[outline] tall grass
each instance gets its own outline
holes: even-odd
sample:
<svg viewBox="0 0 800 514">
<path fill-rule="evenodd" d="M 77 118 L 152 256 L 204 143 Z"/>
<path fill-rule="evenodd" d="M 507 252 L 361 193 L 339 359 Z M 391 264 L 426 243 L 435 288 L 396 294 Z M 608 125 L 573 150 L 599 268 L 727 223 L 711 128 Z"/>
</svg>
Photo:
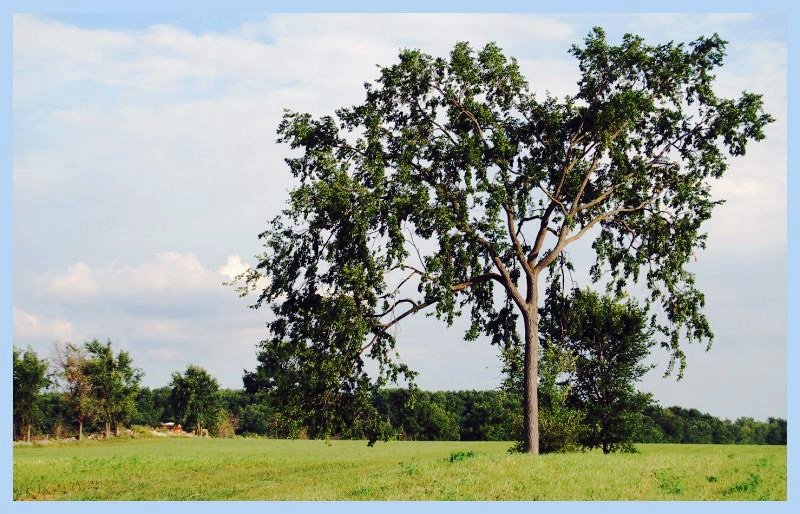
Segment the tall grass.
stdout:
<svg viewBox="0 0 800 514">
<path fill-rule="evenodd" d="M 638 445 L 641 453 L 604 455 L 600 452 L 535 456 L 508 453 L 509 442 L 382 442 L 369 449 L 363 441 L 295 441 L 260 439 L 192 439 L 170 438 L 19 447 L 14 448 L 14 500 L 44 499 L 51 500 L 676 500 L 786 500 L 786 447 L 769 446 L 689 445 Z"/>
</svg>

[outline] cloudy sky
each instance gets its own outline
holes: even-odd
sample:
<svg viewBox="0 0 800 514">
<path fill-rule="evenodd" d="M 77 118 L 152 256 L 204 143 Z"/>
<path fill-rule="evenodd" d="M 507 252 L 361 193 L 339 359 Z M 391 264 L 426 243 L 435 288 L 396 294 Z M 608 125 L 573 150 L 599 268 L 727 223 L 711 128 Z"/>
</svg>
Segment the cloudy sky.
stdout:
<svg viewBox="0 0 800 514">
<path fill-rule="evenodd" d="M 48 354 L 53 342 L 108 338 L 132 354 L 148 386 L 166 386 L 171 372 L 192 363 L 206 367 L 226 387 L 241 387 L 242 370 L 255 367 L 255 344 L 264 337 L 268 311 L 254 311 L 223 283 L 250 263 L 259 249 L 257 235 L 284 204 L 293 181 L 282 160 L 288 149 L 275 143 L 275 130 L 285 107 L 321 115 L 362 100 L 364 82 L 376 78 L 376 65 L 393 63 L 400 48 L 417 47 L 435 55 L 446 55 L 455 41 L 468 40 L 476 47 L 493 40 L 518 60 L 534 91 L 565 95 L 574 91 L 578 68 L 566 51 L 595 25 L 604 26 L 612 40 L 633 31 L 654 42 L 685 41 L 716 32 L 729 42 L 728 60 L 718 75 L 720 93 L 731 97 L 745 90 L 764 93 L 767 110 L 779 120 L 767 128 L 767 138 L 733 163 L 727 176 L 713 185 L 714 195 L 727 200 L 707 225 L 710 246 L 692 266 L 707 297 L 707 312 L 717 337 L 711 350 L 688 348 L 688 369 L 683 382 L 662 378 L 668 356 L 655 352 L 657 367 L 641 385 L 663 405 L 694 407 L 725 418 L 786 416 L 786 25 L 779 16 L 694 14 L 688 15 L 277 15 L 227 16 L 103 15 L 15 15 L 13 84 L 14 204 L 14 343 Z M 429 389 L 494 388 L 500 383 L 500 361 L 486 341 L 462 342 L 463 322 L 450 329 L 423 317 L 409 321 L 399 332 L 401 357 L 420 373 L 419 386 Z M 576 260 L 585 266 L 589 254 L 575 249 Z"/>
</svg>

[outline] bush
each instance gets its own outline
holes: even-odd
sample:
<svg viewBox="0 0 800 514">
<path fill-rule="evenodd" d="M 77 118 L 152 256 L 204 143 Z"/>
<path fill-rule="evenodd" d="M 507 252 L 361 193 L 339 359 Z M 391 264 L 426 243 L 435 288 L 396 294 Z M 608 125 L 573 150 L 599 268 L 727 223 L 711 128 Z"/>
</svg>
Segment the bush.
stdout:
<svg viewBox="0 0 800 514">
<path fill-rule="evenodd" d="M 582 423 L 585 415 L 579 410 L 572 408 L 568 405 L 568 398 L 571 392 L 571 385 L 564 378 L 575 370 L 575 358 L 569 353 L 552 346 L 543 351 L 540 368 L 539 405 L 540 452 L 544 453 L 577 451 L 581 449 Z"/>
<path fill-rule="evenodd" d="M 235 437 L 235 431 L 239 421 L 228 411 L 224 409 L 219 410 L 211 431 L 216 437 L 227 438 Z"/>
</svg>

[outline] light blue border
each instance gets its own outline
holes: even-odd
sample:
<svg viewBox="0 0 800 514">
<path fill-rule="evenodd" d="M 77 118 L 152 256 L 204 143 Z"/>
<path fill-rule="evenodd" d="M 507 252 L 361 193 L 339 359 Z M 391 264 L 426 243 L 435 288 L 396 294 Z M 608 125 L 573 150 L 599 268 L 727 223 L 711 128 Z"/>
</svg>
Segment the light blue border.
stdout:
<svg viewBox="0 0 800 514">
<path fill-rule="evenodd" d="M 4 5 L 0 14 L 0 341 L 3 341 L 0 362 L 0 374 L 3 378 L 1 388 L 3 393 L 0 397 L 0 411 L 3 422 L 0 426 L 0 439 L 3 443 L 2 458 L 2 470 L 0 470 L 0 493 L 4 499 L 12 497 L 12 477 L 11 454 L 12 428 L 11 416 L 12 410 L 12 363 L 11 352 L 12 330 L 12 233 L 12 163 L 11 108 L 12 88 L 11 65 L 12 37 L 12 18 Z"/>
<path fill-rule="evenodd" d="M 700 2 L 683 0 L 650 2 L 610 0 L 601 3 L 587 0 L 574 0 L 570 2 L 527 2 L 519 0 L 503 0 L 490 3 L 478 0 L 441 1 L 429 0 L 394 1 L 356 0 L 328 2 L 310 0 L 290 1 L 229 0 L 225 2 L 204 0 L 31 0 L 7 0 L 0 3 L 0 142 L 0 338 L 9 343 L 12 339 L 12 204 L 11 75 L 12 17 L 15 12 L 66 13 L 142 13 L 323 12 L 543 12 L 547 13 L 610 12 L 736 12 L 786 13 L 789 21 L 788 125 L 789 141 L 798 136 L 797 119 L 798 63 L 796 53 L 800 41 L 797 4 L 786 1 L 716 0 Z M 254 511 L 275 510 L 285 512 L 368 513 L 377 509 L 384 512 L 441 512 L 476 513 L 491 510 L 509 512 L 529 512 L 534 508 L 553 512 L 594 511 L 671 512 L 677 508 L 715 512 L 790 512 L 798 507 L 798 431 L 792 421 L 796 419 L 796 390 L 798 379 L 791 371 L 800 368 L 795 347 L 798 337 L 798 306 L 800 247 L 797 237 L 800 216 L 794 200 L 800 197 L 800 189 L 796 175 L 799 151 L 790 143 L 788 148 L 787 257 L 787 371 L 789 435 L 788 502 L 762 504 L 721 502 L 715 503 L 682 502 L 680 506 L 667 502 L 641 504 L 637 502 L 621 503 L 576 503 L 562 502 L 535 504 L 523 502 L 428 503 L 337 503 L 333 502 L 301 503 L 235 502 L 230 509 Z M 0 472 L 0 505 L 15 512 L 65 511 L 70 512 L 137 512 L 143 510 L 218 512 L 226 507 L 215 503 L 115 502 L 112 506 L 105 502 L 79 503 L 12 503 L 12 475 L 11 424 L 8 417 L 11 410 L 11 345 L 6 342 L 1 367 L 3 393 L 0 406 L 5 417 L 0 429 L 2 468 Z"/>
<path fill-rule="evenodd" d="M 798 378 L 792 371 L 800 370 L 797 346 L 800 336 L 800 322 L 797 318 L 800 313 L 798 305 L 800 286 L 800 241 L 798 241 L 798 227 L 800 227 L 800 212 L 797 201 L 800 196 L 800 185 L 797 174 L 800 155 L 796 146 L 788 143 L 787 154 L 788 163 L 787 170 L 787 314 L 787 420 L 797 420 L 798 406 L 798 398 L 797 394 Z M 788 122 L 787 127 L 787 143 L 799 135 L 797 121 L 800 111 L 798 104 L 800 85 L 797 53 L 800 49 L 800 16 L 797 4 L 793 4 L 793 10 L 789 18 L 787 38 L 788 54 L 787 92 L 789 92 L 787 107 Z M 797 504 L 800 491 L 800 478 L 798 474 L 800 432 L 794 423 L 789 422 L 787 466 L 788 485 L 787 496 L 793 504 Z"/>
</svg>

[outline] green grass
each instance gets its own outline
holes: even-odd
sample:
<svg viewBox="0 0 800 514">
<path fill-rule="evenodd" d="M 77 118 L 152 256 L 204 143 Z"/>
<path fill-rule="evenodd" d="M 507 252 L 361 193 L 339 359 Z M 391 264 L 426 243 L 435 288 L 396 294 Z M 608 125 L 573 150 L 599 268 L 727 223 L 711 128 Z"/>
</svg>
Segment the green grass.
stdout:
<svg viewBox="0 0 800 514">
<path fill-rule="evenodd" d="M 29 446 L 21 445 L 14 448 L 14 500 L 500 500 L 786 500 L 786 446 L 675 445 L 638 445 L 641 453 L 604 455 L 600 452 L 544 455 L 539 457 L 507 453 L 510 442 L 400 442 L 378 443 L 370 449 L 364 441 L 294 441 L 259 439 L 199 439 L 169 438 Z"/>
</svg>

